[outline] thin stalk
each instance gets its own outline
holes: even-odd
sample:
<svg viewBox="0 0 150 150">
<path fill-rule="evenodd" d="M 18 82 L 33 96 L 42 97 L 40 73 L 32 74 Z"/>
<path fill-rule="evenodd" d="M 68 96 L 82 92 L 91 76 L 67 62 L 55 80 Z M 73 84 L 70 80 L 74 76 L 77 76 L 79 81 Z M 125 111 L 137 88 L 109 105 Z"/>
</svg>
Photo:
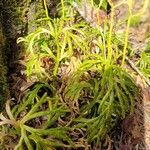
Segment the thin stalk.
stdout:
<svg viewBox="0 0 150 150">
<path fill-rule="evenodd" d="M 115 12 L 114 11 L 113 5 L 111 2 L 110 5 L 112 5 L 112 9 L 110 21 L 110 26 L 108 38 L 108 44 L 107 42 L 108 50 L 108 55 L 107 60 L 108 58 L 109 64 L 110 64 L 112 57 L 112 47 L 111 47 L 112 33 L 113 29 L 114 17 Z"/>
<path fill-rule="evenodd" d="M 92 6 L 94 6 L 94 1 L 92 0 L 91 1 Z"/>
<path fill-rule="evenodd" d="M 107 22 L 104 21 L 104 31 L 103 35 L 101 34 L 103 39 L 103 43 L 104 51 L 104 57 L 106 61 L 107 58 L 107 54 L 106 41 L 107 43 L 105 36 L 106 38 L 107 28 Z"/>
<path fill-rule="evenodd" d="M 45 11 L 46 17 L 49 18 L 47 6 L 46 0 L 43 0 Z"/>
<path fill-rule="evenodd" d="M 147 9 L 149 5 L 149 0 L 144 0 L 144 2 L 143 7 L 138 11 L 140 12 L 132 16 L 138 16 L 143 14 L 143 12 L 144 14 Z"/>
<path fill-rule="evenodd" d="M 100 28 L 100 34 L 102 38 L 103 48 L 102 50 L 104 51 L 102 52 L 103 54 L 104 59 L 106 60 L 106 43 L 104 35 L 105 33 L 105 28 L 104 30 L 104 34 L 101 30 Z M 100 44 L 101 44 L 101 43 L 100 42 Z"/>
<path fill-rule="evenodd" d="M 60 51 L 59 44 L 57 44 L 57 55 L 55 65 L 53 74 L 55 75 L 53 76 L 56 76 L 59 65 L 60 57 Z M 59 43 L 57 39 L 56 43 Z"/>
<path fill-rule="evenodd" d="M 129 29 L 132 16 L 131 14 L 128 19 L 127 25 L 125 33 L 125 41 L 123 51 L 123 55 L 121 67 L 122 66 L 124 65 L 126 56 L 128 43 Z"/>
<path fill-rule="evenodd" d="M 61 0 L 62 10 L 62 17 L 64 18 L 65 15 L 64 10 L 64 0 Z"/>
<path fill-rule="evenodd" d="M 129 31 L 131 21 L 132 15 L 133 1 L 134 0 L 128 0 L 129 14 L 129 15 L 126 28 L 125 34 L 125 38 L 123 52 L 122 64 L 120 65 L 123 66 L 124 65 L 126 56 L 128 43 Z"/>
<path fill-rule="evenodd" d="M 129 15 L 126 29 L 125 36 L 125 42 L 123 51 L 122 66 L 123 66 L 125 62 L 127 49 L 128 43 L 129 29 L 132 17 L 136 16 L 141 15 L 145 12 L 148 6 L 149 0 L 145 0 L 144 3 L 144 4 L 140 11 L 139 12 L 139 13 L 134 14 L 136 15 L 132 15 L 132 10 L 134 3 L 133 5 L 133 0 L 128 0 L 129 11 Z"/>
<path fill-rule="evenodd" d="M 144 13 L 145 13 L 145 12 L 147 9 L 149 5 L 149 0 L 145 0 L 144 3 L 143 7 L 139 10 L 139 13 L 137 13 L 134 15 L 133 16 L 133 17 L 141 15 Z"/>
</svg>

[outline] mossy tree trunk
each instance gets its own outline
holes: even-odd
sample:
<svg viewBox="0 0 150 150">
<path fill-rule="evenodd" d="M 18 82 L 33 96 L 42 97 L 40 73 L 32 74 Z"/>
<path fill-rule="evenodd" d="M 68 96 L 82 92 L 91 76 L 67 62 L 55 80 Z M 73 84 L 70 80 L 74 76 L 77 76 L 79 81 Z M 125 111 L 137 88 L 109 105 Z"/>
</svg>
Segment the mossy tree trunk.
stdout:
<svg viewBox="0 0 150 150">
<path fill-rule="evenodd" d="M 19 65 L 20 64 L 13 63 L 18 61 L 24 54 L 24 49 L 22 45 L 18 45 L 16 42 L 17 38 L 21 36 L 24 36 L 30 32 L 32 32 L 33 28 L 31 24 L 37 15 L 38 16 L 40 13 L 43 14 L 39 11 L 43 11 L 43 7 L 42 0 L 3 0 L 1 1 L 0 2 L 0 50 L 0 110 L 1 112 L 3 107 L 4 108 L 6 100 L 12 96 L 11 91 L 12 87 L 10 86 L 9 85 L 9 81 L 8 77 L 10 77 L 12 73 L 13 74 L 17 74 L 17 76 L 20 76 L 21 69 Z M 9 88 L 10 90 L 10 95 L 9 92 Z"/>
<path fill-rule="evenodd" d="M 36 28 L 36 24 L 34 24 L 34 21 L 39 18 L 46 14 L 45 13 L 43 5 L 43 0 L 2 0 L 0 3 L 0 11 L 1 9 L 0 16 L 0 68 L 0 107 L 1 109 L 3 105 L 4 107 L 5 102 L 8 98 L 9 92 L 8 93 L 9 86 L 7 86 L 9 82 L 7 78 L 9 76 L 14 73 L 18 76 L 20 75 L 20 67 L 16 66 L 15 62 L 21 58 L 24 54 L 24 49 L 22 45 L 17 45 L 16 41 L 18 37 L 23 36 L 31 32 Z M 50 10 L 49 14 L 53 16 L 50 17 L 54 17 L 56 12 L 56 6 L 60 0 L 53 1 L 47 0 L 47 6 Z M 10 96 L 11 94 L 11 86 L 10 88 Z"/>
<path fill-rule="evenodd" d="M 4 60 L 5 60 L 4 57 L 5 59 L 4 53 L 6 41 L 3 31 L 1 21 L 0 23 L 0 112 L 2 111 L 6 100 L 8 99 L 8 94 L 9 96 L 8 92 L 9 93 L 7 81 L 7 69 L 6 64 Z"/>
</svg>

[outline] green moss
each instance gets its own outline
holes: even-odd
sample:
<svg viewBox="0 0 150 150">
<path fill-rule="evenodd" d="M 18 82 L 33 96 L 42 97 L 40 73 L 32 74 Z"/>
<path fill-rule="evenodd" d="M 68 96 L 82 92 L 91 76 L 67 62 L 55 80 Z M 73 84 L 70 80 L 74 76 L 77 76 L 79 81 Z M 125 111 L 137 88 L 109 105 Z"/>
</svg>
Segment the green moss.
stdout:
<svg viewBox="0 0 150 150">
<path fill-rule="evenodd" d="M 1 24 L 0 27 L 0 35 L 1 39 L 0 48 L 0 69 L 1 67 L 0 72 L 0 111 L 2 111 L 4 104 L 8 97 L 8 92 L 9 94 L 8 90 L 7 79 L 6 75 L 7 77 L 7 67 L 5 65 L 4 61 L 3 57 L 4 59 L 4 54 L 3 52 L 5 43 L 5 39 L 3 35 L 2 28 Z"/>
</svg>

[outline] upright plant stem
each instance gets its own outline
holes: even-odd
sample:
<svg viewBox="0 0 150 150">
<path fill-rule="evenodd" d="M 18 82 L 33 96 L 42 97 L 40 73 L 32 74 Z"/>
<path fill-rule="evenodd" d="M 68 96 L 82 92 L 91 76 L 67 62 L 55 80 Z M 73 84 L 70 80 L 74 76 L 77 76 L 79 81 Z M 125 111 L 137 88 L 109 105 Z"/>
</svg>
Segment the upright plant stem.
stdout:
<svg viewBox="0 0 150 150">
<path fill-rule="evenodd" d="M 111 3 L 112 7 L 112 11 L 110 21 L 110 26 L 108 38 L 108 55 L 107 60 L 108 58 L 109 64 L 110 64 L 112 57 L 112 49 L 111 45 L 112 35 L 113 28 L 114 18 L 114 9 L 112 4 Z"/>
<path fill-rule="evenodd" d="M 124 65 L 127 51 L 128 41 L 129 32 L 130 24 L 132 16 L 133 1 L 134 0 L 128 0 L 129 14 L 129 15 L 126 28 L 125 33 L 125 38 L 123 52 L 122 64 L 120 65 L 123 66 Z"/>
<path fill-rule="evenodd" d="M 49 18 L 47 6 L 46 0 L 43 0 L 45 11 L 46 17 Z"/>
<path fill-rule="evenodd" d="M 62 16 L 64 19 L 64 0 L 61 0 L 62 10 Z"/>
<path fill-rule="evenodd" d="M 53 73 L 55 77 L 57 75 L 57 71 L 59 66 L 60 57 L 60 53 L 59 44 L 57 44 L 57 56 L 54 69 L 54 72 Z M 58 39 L 56 40 L 57 42 L 55 43 L 58 43 Z"/>
<path fill-rule="evenodd" d="M 132 16 L 130 15 L 128 19 L 126 30 L 125 35 L 125 40 L 123 52 L 122 64 L 121 65 L 123 66 L 125 61 L 127 50 L 128 42 L 129 30 L 131 19 Z"/>
<path fill-rule="evenodd" d="M 91 0 L 92 7 L 93 5 L 94 7 L 94 3 L 93 0 Z"/>
<path fill-rule="evenodd" d="M 125 36 L 125 42 L 123 51 L 122 66 L 123 66 L 125 62 L 127 49 L 128 43 L 129 30 L 132 17 L 139 16 L 137 15 L 142 15 L 146 10 L 147 9 L 149 0 L 145 0 L 144 3 L 144 4 L 140 11 L 138 11 L 140 12 L 134 15 L 132 14 L 132 10 L 134 3 L 133 2 L 135 1 L 131 0 L 128 0 L 129 11 L 129 15 L 126 29 Z"/>
</svg>

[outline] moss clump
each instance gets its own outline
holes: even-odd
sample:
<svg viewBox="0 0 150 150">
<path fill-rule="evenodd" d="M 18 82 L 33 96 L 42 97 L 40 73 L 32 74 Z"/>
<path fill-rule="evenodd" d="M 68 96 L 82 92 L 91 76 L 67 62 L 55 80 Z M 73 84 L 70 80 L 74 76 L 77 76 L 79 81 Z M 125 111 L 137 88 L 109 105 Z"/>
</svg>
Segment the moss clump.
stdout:
<svg viewBox="0 0 150 150">
<path fill-rule="evenodd" d="M 2 26 L 0 23 L 0 42 L 1 40 L 0 45 L 0 69 L 1 67 L 0 72 L 0 110 L 1 112 L 4 105 L 6 99 L 7 101 L 8 95 L 9 91 L 8 93 L 7 77 L 6 78 L 7 74 L 7 67 L 5 65 L 3 57 L 4 59 L 4 52 L 3 52 L 5 44 L 5 37 L 2 30 Z"/>
</svg>

